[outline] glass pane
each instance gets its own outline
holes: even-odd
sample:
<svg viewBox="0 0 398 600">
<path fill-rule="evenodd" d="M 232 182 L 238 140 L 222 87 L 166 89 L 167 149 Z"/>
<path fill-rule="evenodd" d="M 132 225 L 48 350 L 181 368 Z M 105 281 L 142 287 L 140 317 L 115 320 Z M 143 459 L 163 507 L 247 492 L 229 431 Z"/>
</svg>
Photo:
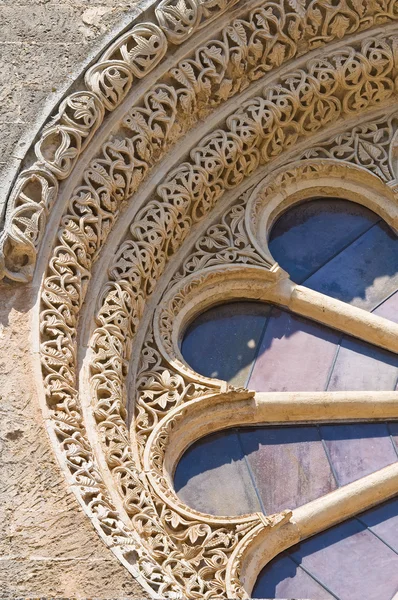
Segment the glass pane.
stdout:
<svg viewBox="0 0 398 600">
<path fill-rule="evenodd" d="M 251 375 L 247 384 L 250 389 L 267 392 L 276 391 L 322 391 L 326 389 L 330 370 L 333 364 L 341 335 L 325 326 L 279 309 L 274 308 L 268 320 Z"/>
<path fill-rule="evenodd" d="M 371 311 L 398 289 L 398 238 L 379 217 L 367 209 L 355 203 L 338 199 L 318 199 L 305 202 L 289 210 L 277 221 L 272 230 L 269 241 L 269 248 L 274 258 L 290 275 L 292 280 L 322 293 Z"/>
<path fill-rule="evenodd" d="M 291 598 L 307 598 L 308 582 L 301 576 L 301 569 L 305 570 L 306 574 L 321 586 L 324 590 L 317 592 L 316 598 L 328 598 L 333 597 L 342 600 L 391 600 L 398 588 L 397 570 L 398 564 L 398 555 L 395 549 L 398 539 L 398 528 L 391 530 L 391 525 L 396 525 L 398 516 L 398 502 L 394 501 L 382 505 L 375 510 L 364 513 L 355 519 L 351 519 L 320 534 L 294 547 L 287 553 L 278 557 L 262 570 L 252 594 L 254 598 L 285 598 L 285 591 L 287 587 Z M 286 568 L 286 560 L 291 560 L 296 569 L 289 563 L 290 569 Z M 370 529 L 366 527 L 368 522 L 373 524 Z"/>
<path fill-rule="evenodd" d="M 181 499 L 188 505 L 203 512 L 223 516 L 237 515 L 261 511 L 261 505 L 249 471 L 239 437 L 236 432 L 229 430 L 208 436 L 194 444 L 183 456 L 179 462 L 175 473 L 174 482 L 175 489 Z"/>
<path fill-rule="evenodd" d="M 288 508 L 292 509 L 324 495 L 337 487 L 336 481 L 322 441 L 319 428 L 311 426 L 300 426 L 298 427 L 260 427 L 239 429 L 239 433 L 244 451 L 258 495 L 261 500 L 264 513 L 272 514 Z"/>
<path fill-rule="evenodd" d="M 335 390 L 392 390 L 396 387 L 398 375 L 398 359 L 396 355 L 351 338 L 322 325 L 269 305 L 252 302 L 237 302 L 214 307 L 196 319 L 188 329 L 183 341 L 181 351 L 188 364 L 201 374 L 225 380 L 235 385 L 246 386 L 256 391 L 312 391 Z M 398 296 L 389 299 L 385 304 L 398 303 Z M 394 307 L 386 308 L 390 313 Z"/>
<path fill-rule="evenodd" d="M 261 511 L 268 515 L 286 508 L 294 508 L 397 460 L 397 451 L 390 435 L 398 437 L 398 424 L 353 423 L 353 424 L 292 427 L 255 427 L 224 431 L 208 436 L 188 449 L 177 467 L 175 478 L 175 487 L 178 494 L 187 504 L 201 511 L 226 516 Z M 302 543 L 274 560 L 260 574 L 253 596 L 260 598 L 325 598 L 390 600 L 398 584 L 395 570 L 398 565 L 398 500 L 392 500 Z"/>
<path fill-rule="evenodd" d="M 310 277 L 303 282 L 305 286 L 356 306 L 371 311 L 398 288 L 398 239 L 384 223 L 377 223 L 370 229 L 318 270 Z"/>
<path fill-rule="evenodd" d="M 270 310 L 269 306 L 265 304 L 252 302 L 235 302 L 217 306 L 200 315 L 189 327 L 186 332 L 182 344 L 181 351 L 184 358 L 191 367 L 199 373 L 206 376 L 225 380 L 234 385 L 241 386 L 245 384 Z"/>
<path fill-rule="evenodd" d="M 292 280 L 301 284 L 309 277 L 332 259 L 380 220 L 377 215 L 358 204 L 344 200 L 336 199 L 318 199 L 302 203 L 295 207 L 290 209 L 278 219 L 272 229 L 269 242 L 270 251 L 275 259 L 290 275 Z"/>
<path fill-rule="evenodd" d="M 265 514 L 272 514 L 288 508 L 293 509 L 397 461 L 398 423 L 352 423 L 314 426 L 259 426 L 226 430 L 207 436 L 190 447 L 183 456 L 177 467 L 174 481 L 176 492 L 192 508 L 213 514 L 234 516 L 261 509 Z"/>
</svg>

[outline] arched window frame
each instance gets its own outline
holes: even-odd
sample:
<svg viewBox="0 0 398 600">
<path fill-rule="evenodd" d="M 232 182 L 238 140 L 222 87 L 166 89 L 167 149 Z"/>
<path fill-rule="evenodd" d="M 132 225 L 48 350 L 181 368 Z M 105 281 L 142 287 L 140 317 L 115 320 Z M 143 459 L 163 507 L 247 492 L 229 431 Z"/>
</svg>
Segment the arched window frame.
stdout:
<svg viewBox="0 0 398 600">
<path fill-rule="evenodd" d="M 202 515 L 183 504 L 173 492 L 173 475 L 179 459 L 190 445 L 201 438 L 226 427 L 265 424 L 294 424 L 386 419 L 398 419 L 398 392 L 272 392 L 262 393 L 231 389 L 224 383 L 193 373 L 181 355 L 180 340 L 189 323 L 201 313 L 219 303 L 237 300 L 253 300 L 269 302 L 393 352 L 397 352 L 398 326 L 387 320 L 294 283 L 273 259 L 268 247 L 268 235 L 273 224 L 282 213 L 298 203 L 318 196 L 321 189 L 324 197 L 346 197 L 380 214 L 393 229 L 396 211 L 393 193 L 373 175 L 353 165 L 316 159 L 292 163 L 268 177 L 244 198 L 245 209 L 241 217 L 246 229 L 248 246 L 258 249 L 257 261 L 264 260 L 262 265 L 235 264 L 233 258 L 228 264 L 214 253 L 210 266 L 184 277 L 166 292 L 154 315 L 153 336 L 158 350 L 174 374 L 211 389 L 218 385 L 217 393 L 203 395 L 175 408 L 161 420 L 148 439 L 144 455 L 144 467 L 155 493 L 189 519 L 201 517 L 209 524 L 211 515 Z M 398 465 L 394 464 L 296 509 L 268 517 L 259 514 L 256 535 L 251 529 L 240 542 L 228 567 L 227 590 L 231 597 L 235 597 L 239 580 L 249 597 L 261 569 L 279 553 L 309 536 L 351 517 L 383 500 L 387 500 L 398 492 Z M 212 516 L 211 521 L 214 528 L 226 523 L 226 519 Z M 211 225 L 208 233 L 217 232 L 217 226 Z M 241 516 L 235 520 L 236 526 L 244 521 Z"/>
<path fill-rule="evenodd" d="M 172 0 L 163 0 L 146 11 L 147 20 L 120 37 L 85 74 L 86 88 L 67 97 L 35 143 L 35 162 L 20 174 L 11 193 L 1 245 L 1 276 L 37 287 L 40 298 L 35 311 L 33 343 L 44 414 L 52 442 L 69 484 L 104 541 L 153 597 L 190 598 L 246 597 L 262 562 L 298 536 L 289 511 L 270 518 L 259 514 L 221 519 L 182 507 L 172 489 L 170 476 L 177 457 L 199 432 L 191 426 L 182 426 L 174 456 L 170 451 L 170 433 L 178 431 L 179 415 L 194 417 L 190 408 L 242 403 L 242 414 L 267 405 L 245 390 L 235 390 L 216 380 L 205 380 L 186 367 L 179 354 L 178 338 L 192 315 L 214 301 L 247 296 L 248 287 L 262 300 L 290 298 L 291 286 L 285 274 L 275 266 L 256 229 L 256 206 L 238 223 L 238 243 L 224 251 L 221 265 L 204 266 L 202 305 L 195 296 L 184 320 L 172 326 L 170 349 L 165 349 L 168 316 L 154 310 L 192 239 L 217 216 L 225 215 L 238 196 L 245 193 L 243 206 L 250 206 L 247 190 L 281 166 L 290 175 L 291 162 L 309 150 L 316 154 L 333 132 L 336 155 L 302 159 L 300 181 L 307 176 L 321 195 L 319 170 L 347 168 L 357 190 L 363 178 L 374 193 L 373 208 L 396 230 L 395 206 L 397 202 L 394 109 L 397 68 L 393 35 L 397 15 L 391 2 L 380 15 L 373 6 L 365 16 L 340 6 L 325 9 L 323 31 L 315 32 L 310 10 L 274 3 L 268 18 L 273 29 L 260 72 L 266 80 L 257 80 L 250 70 L 251 61 L 231 81 L 226 67 L 209 94 L 216 117 L 209 116 L 205 136 L 195 120 L 212 112 L 201 104 L 201 88 L 180 81 L 173 89 L 169 80 L 170 67 L 182 70 L 187 56 L 197 61 L 198 77 L 206 77 L 208 51 L 215 45 L 229 56 L 247 52 L 250 45 L 236 41 L 234 18 L 246 19 L 253 45 L 260 26 L 254 19 L 257 10 L 268 10 L 267 2 L 252 2 L 249 8 L 222 1 L 214 5 L 188 0 L 195 18 L 176 23 L 167 16 Z M 389 134 L 379 145 L 381 159 L 363 165 L 355 147 L 341 150 L 341 137 L 349 125 L 354 132 L 357 110 L 367 114 L 376 132 L 382 120 Z M 326 92 L 322 109 L 315 101 L 328 60 L 358 66 L 358 80 L 353 83 L 345 72 Z M 278 79 L 287 74 L 282 63 L 288 60 L 291 79 L 283 82 L 296 94 L 294 119 L 282 110 L 286 99 Z M 155 398 L 162 410 L 147 427 L 135 427 L 140 417 L 146 418 L 144 403 Z M 349 309 L 353 323 L 394 343 L 379 321 L 373 329 Z M 184 97 L 194 99 L 195 113 L 179 120 L 178 100 Z M 125 132 L 134 130 L 133 104 L 148 127 L 135 138 Z M 316 56 L 299 57 L 322 45 L 335 43 L 318 64 Z M 127 410 L 127 396 L 135 384 L 136 416 Z M 284 58 L 271 58 L 276 40 L 285 47 Z M 394 399 L 380 401 L 380 410 L 394 410 Z M 269 125 L 269 110 L 282 114 L 279 123 Z M 159 41 L 149 54 L 141 53 L 153 36 Z M 286 200 L 307 197 L 302 190 L 286 193 Z M 164 157 L 179 138 L 183 141 L 173 156 Z M 303 32 L 299 44 L 287 35 L 293 31 Z M 185 306 L 180 287 L 172 300 Z M 137 149 L 140 142 L 147 144 L 148 158 Z M 184 203 L 189 207 L 183 219 L 178 216 Z M 360 409 L 369 410 L 369 403 L 362 397 Z M 335 24 L 349 20 L 345 32 Z M 369 40 L 364 32 L 369 27 L 375 27 Z M 247 237 L 247 245 L 241 250 L 242 235 Z M 159 107 L 157 92 L 165 93 Z M 217 300 L 211 295 L 219 284 Z M 240 109 L 234 104 L 239 93 Z M 388 17 L 389 26 L 379 24 Z"/>
</svg>

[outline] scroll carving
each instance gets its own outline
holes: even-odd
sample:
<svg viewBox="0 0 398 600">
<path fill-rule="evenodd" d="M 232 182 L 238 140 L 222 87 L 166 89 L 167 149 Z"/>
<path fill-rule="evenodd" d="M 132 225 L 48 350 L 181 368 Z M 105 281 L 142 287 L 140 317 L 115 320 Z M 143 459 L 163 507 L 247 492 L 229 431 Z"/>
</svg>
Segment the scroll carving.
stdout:
<svg viewBox="0 0 398 600">
<path fill-rule="evenodd" d="M 375 2 L 356 2 L 341 0 L 334 5 L 312 0 L 305 8 L 303 3 L 280 0 L 270 4 L 266 2 L 243 19 L 237 19 L 223 29 L 218 39 L 213 40 L 197 50 L 194 58 L 187 58 L 172 69 L 166 79 L 174 78 L 178 92 L 178 112 L 183 116 L 180 134 L 216 106 L 245 88 L 253 81 L 292 58 L 304 54 L 310 50 L 357 31 L 398 19 L 398 13 L 394 0 L 379 0 Z M 235 4 L 235 0 L 161 0 L 155 11 L 159 25 L 149 22 L 136 25 L 114 43 L 95 65 L 88 70 L 85 79 L 89 91 L 73 94 L 61 104 L 60 112 L 44 131 L 36 146 L 37 162 L 30 166 L 29 171 L 51 170 L 59 180 L 68 177 L 80 155 L 102 122 L 106 111 L 113 111 L 129 93 L 135 78 L 143 78 L 162 60 L 168 49 L 168 44 L 180 43 Z M 49 207 L 45 195 L 38 197 L 34 194 L 22 197 L 18 194 L 23 178 L 22 173 L 10 196 L 5 229 L 1 242 L 4 267 L 0 274 L 19 281 L 29 281 L 32 277 L 37 249 L 43 236 Z M 21 202 L 36 203 L 35 217 L 41 217 L 26 229 L 40 228 L 32 243 L 21 230 L 16 235 L 15 222 Z M 376 99 L 378 90 L 371 91 L 373 74 L 368 83 L 368 95 Z M 176 139 L 163 140 L 165 146 Z M 15 251 L 9 254 L 11 245 Z"/>
<path fill-rule="evenodd" d="M 144 23 L 136 26 L 125 34 L 119 37 L 102 56 L 102 61 L 121 61 L 128 66 L 134 76 L 138 78 L 143 78 L 162 60 L 167 50 L 167 44 L 162 30 L 156 24 L 148 23 Z M 91 76 L 87 75 L 88 83 Z"/>
<path fill-rule="evenodd" d="M 126 116 L 124 127 L 131 132 L 131 137 L 106 143 L 102 158 L 94 160 L 84 175 L 84 184 L 76 191 L 63 218 L 42 290 L 41 353 L 47 402 L 66 468 L 83 505 L 108 543 L 147 588 L 164 597 L 210 598 L 226 597 L 225 579 L 229 561 L 244 536 L 265 523 L 257 515 L 221 523 L 212 517 L 190 512 L 188 517 L 171 492 L 166 501 L 155 493 L 142 470 L 142 457 L 148 439 L 172 410 L 183 411 L 187 401 L 221 392 L 218 383 L 196 382 L 194 375 L 176 373 L 158 349 L 150 332 L 147 338 L 137 382 L 137 425 L 132 440 L 128 431 L 125 383 L 134 340 L 147 299 L 151 296 L 166 265 L 188 236 L 192 226 L 207 217 L 226 190 L 234 189 L 260 165 L 268 163 L 302 139 L 306 139 L 341 116 L 353 114 L 359 107 L 372 107 L 394 98 L 396 73 L 390 37 L 380 37 L 362 42 L 358 48 L 346 47 L 330 57 L 309 61 L 307 68 L 284 76 L 277 85 L 267 87 L 263 95 L 248 101 L 227 120 L 225 127 L 209 134 L 191 151 L 190 160 L 172 170 L 158 188 L 157 193 L 137 215 L 110 269 L 109 281 L 100 295 L 96 330 L 91 342 L 92 357 L 90 378 L 96 429 L 115 488 L 110 491 L 106 488 L 86 434 L 76 384 L 76 326 L 92 268 L 123 203 L 146 175 L 149 159 L 155 161 L 164 144 L 163 140 L 175 128 L 174 109 L 177 96 L 167 88 L 146 97 L 145 106 Z M 225 269 L 233 260 L 269 270 L 271 264 L 250 244 L 243 220 L 245 198 L 241 199 L 218 224 L 209 228 L 174 279 L 181 282 L 192 270 L 210 268 L 220 262 Z M 355 70 L 355 83 L 346 75 Z M 121 502 L 122 514 L 115 507 Z"/>
<path fill-rule="evenodd" d="M 264 260 L 250 242 L 245 227 L 245 209 L 251 189 L 240 197 L 238 201 L 222 218 L 221 222 L 210 226 L 204 235 L 195 243 L 195 249 L 186 260 L 170 282 L 169 287 L 188 276 L 207 267 L 224 264 L 245 264 L 258 265 L 270 268 L 272 264 Z"/>
<path fill-rule="evenodd" d="M 180 44 L 186 40 L 198 26 L 201 19 L 202 8 L 200 3 L 193 0 L 161 0 L 155 11 L 159 22 L 162 28 L 171 42 L 175 44 Z"/>
<path fill-rule="evenodd" d="M 383 117 L 375 121 L 358 126 L 349 131 L 324 141 L 322 145 L 308 149 L 300 155 L 300 158 L 328 158 L 342 160 L 364 167 L 379 177 L 387 183 L 395 181 L 398 174 L 393 162 L 392 149 L 393 141 L 397 132 L 398 115 L 394 113 L 388 118 Z"/>
</svg>

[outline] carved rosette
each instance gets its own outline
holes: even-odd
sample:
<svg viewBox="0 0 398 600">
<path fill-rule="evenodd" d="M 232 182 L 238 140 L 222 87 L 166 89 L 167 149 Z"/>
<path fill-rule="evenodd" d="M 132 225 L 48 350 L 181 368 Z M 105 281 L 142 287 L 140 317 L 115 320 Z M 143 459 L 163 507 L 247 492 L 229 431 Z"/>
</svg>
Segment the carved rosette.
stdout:
<svg viewBox="0 0 398 600">
<path fill-rule="evenodd" d="M 10 199 L 2 245 L 4 276 L 26 282 L 33 276 L 37 251 L 44 236 L 53 239 L 45 224 L 58 195 L 59 181 L 69 179 L 78 160 L 82 162 L 81 175 L 62 213 L 41 286 L 40 323 L 40 356 L 50 434 L 70 485 L 104 541 L 154 598 L 246 598 L 245 559 L 259 540 L 292 526 L 290 510 L 268 517 L 258 514 L 224 518 L 200 513 L 183 504 L 172 489 L 173 468 L 187 445 L 214 427 L 209 416 L 216 408 L 229 424 L 232 417 L 223 407 L 233 406 L 236 422 L 256 404 L 253 393 L 198 375 L 182 360 L 178 342 L 190 318 L 213 303 L 228 299 L 251 298 L 282 302 L 288 276 L 277 266 L 267 247 L 267 231 L 278 214 L 317 186 L 359 201 L 360 190 L 367 186 L 365 203 L 397 230 L 396 100 L 398 71 L 395 29 L 398 11 L 393 0 L 358 2 L 342 0 L 331 5 L 319 1 L 238 3 L 233 0 L 161 0 L 148 11 L 148 21 L 138 23 L 116 40 L 85 75 L 86 90 L 73 94 L 64 100 L 35 145 L 36 162 L 20 174 Z M 79 371 L 79 322 L 94 318 L 83 376 Z M 95 261 L 101 261 L 96 310 L 85 304 Z M 102 143 L 85 163 L 83 154 L 96 132 Z M 111 125 L 102 137 L 100 127 L 105 117 Z M 124 219 L 132 206 L 135 211 L 131 223 Z M 133 94 L 138 79 L 140 96 Z M 320 53 L 305 54 L 327 45 Z"/>
</svg>

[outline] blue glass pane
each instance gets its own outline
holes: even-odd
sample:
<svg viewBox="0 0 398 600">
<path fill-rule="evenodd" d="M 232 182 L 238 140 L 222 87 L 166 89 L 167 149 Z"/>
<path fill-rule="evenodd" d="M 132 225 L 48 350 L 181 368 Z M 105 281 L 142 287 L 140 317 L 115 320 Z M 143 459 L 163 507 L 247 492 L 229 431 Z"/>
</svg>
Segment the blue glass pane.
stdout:
<svg viewBox="0 0 398 600">
<path fill-rule="evenodd" d="M 288 508 L 293 509 L 393 463 L 398 460 L 397 450 L 392 438 L 398 430 L 397 423 L 352 423 L 314 426 L 260 426 L 226 430 L 207 436 L 190 447 L 179 462 L 175 476 L 175 489 L 179 496 L 192 508 L 215 514 L 235 515 L 250 512 L 255 505 L 266 514 L 272 514 Z"/>
<path fill-rule="evenodd" d="M 265 304 L 252 302 L 235 302 L 214 307 L 201 315 L 191 324 L 185 334 L 182 344 L 181 351 L 184 358 L 191 367 L 199 373 L 206 376 L 225 380 L 234 385 L 240 386 L 245 384 L 270 310 L 269 306 Z"/>
<path fill-rule="evenodd" d="M 390 431 L 384 423 L 352 423 L 354 424 L 326 425 L 320 427 L 320 432 L 325 444 L 328 455 L 339 486 L 345 485 L 397 461 L 397 456 L 394 445 L 390 438 Z"/>
<path fill-rule="evenodd" d="M 341 340 L 327 387 L 328 391 L 353 391 L 357 390 L 370 391 L 394 390 L 397 384 L 398 370 L 398 356 L 392 353 L 355 339 L 345 336 Z"/>
<path fill-rule="evenodd" d="M 298 564 L 290 557 L 286 555 L 282 555 L 276 560 L 272 561 L 268 567 L 263 571 L 257 581 L 252 594 L 252 598 L 273 599 L 291 599 L 296 598 L 316 600 L 327 600 L 336 598 L 319 583 Z"/>
<path fill-rule="evenodd" d="M 398 359 L 396 355 L 341 334 L 320 324 L 265 304 L 236 302 L 216 307 L 206 312 L 193 322 L 187 332 L 182 345 L 182 354 L 189 365 L 201 374 L 226 380 L 236 385 L 245 385 L 257 391 L 306 391 L 341 390 L 392 390 L 396 387 L 398 375 Z"/>
<path fill-rule="evenodd" d="M 330 370 L 334 360 L 341 334 L 312 321 L 275 308 L 269 317 L 250 378 L 247 385 L 251 389 L 258 391 L 324 391 L 327 385 Z"/>
<path fill-rule="evenodd" d="M 398 288 L 398 239 L 385 224 L 376 224 L 349 246 L 343 250 L 302 284 L 317 291 L 367 310 L 372 310 Z"/>
<path fill-rule="evenodd" d="M 290 275 L 293 281 L 301 283 L 349 245 L 379 220 L 378 216 L 358 204 L 338 199 L 318 199 L 303 203 L 287 211 L 276 223 L 272 229 L 269 244 L 270 250 L 274 258 Z"/>
<path fill-rule="evenodd" d="M 311 538 L 296 547 L 291 554 L 293 559 L 337 597 L 343 600 L 390 600 L 398 588 L 398 555 L 382 541 L 369 530 L 357 519 L 351 519 Z M 296 595 L 302 598 L 301 591 L 297 589 Z"/>
<path fill-rule="evenodd" d="M 398 288 L 398 238 L 385 223 L 369 210 L 357 204 L 343 200 L 329 199 L 319 199 L 302 203 L 281 216 L 271 231 L 269 247 L 274 258 L 290 275 L 292 280 L 315 290 L 371 311 Z"/>
<path fill-rule="evenodd" d="M 318 428 L 312 426 L 302 427 L 263 427 L 247 428 L 239 430 L 239 434 L 257 492 L 261 500 L 264 512 L 269 515 L 288 508 L 293 509 L 319 497 L 331 491 L 337 487 L 336 482 Z"/>
<path fill-rule="evenodd" d="M 389 435 L 398 434 L 398 424 L 352 423 L 354 424 L 292 427 L 256 427 L 222 431 L 207 437 L 194 445 L 187 451 L 178 465 L 175 477 L 176 491 L 187 504 L 199 510 L 221 515 L 234 515 L 262 510 L 269 514 L 282 509 L 296 507 L 366 474 L 397 460 L 396 450 Z M 253 595 L 257 598 L 324 598 L 389 600 L 398 587 L 398 500 L 391 500 L 310 539 L 293 548 L 267 565 L 259 576 Z"/>
<path fill-rule="evenodd" d="M 261 511 L 261 507 L 237 433 L 233 431 L 224 431 L 207 437 L 193 445 L 184 455 L 179 462 L 176 469 L 174 480 L 175 489 L 181 499 L 188 505 L 197 510 L 211 514 L 228 516 L 237 515 Z"/>
</svg>

